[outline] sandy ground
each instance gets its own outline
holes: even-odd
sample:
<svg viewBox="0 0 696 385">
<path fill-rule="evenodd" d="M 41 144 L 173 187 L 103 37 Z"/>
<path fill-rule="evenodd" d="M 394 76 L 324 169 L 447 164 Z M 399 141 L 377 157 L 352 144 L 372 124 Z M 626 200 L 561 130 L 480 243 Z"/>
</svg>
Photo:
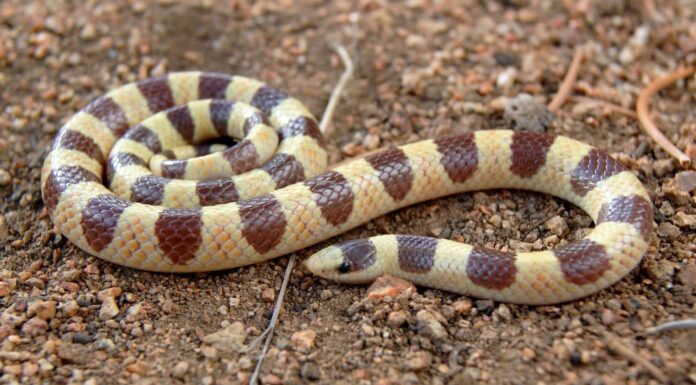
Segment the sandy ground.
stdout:
<svg viewBox="0 0 696 385">
<path fill-rule="evenodd" d="M 267 325 L 288 258 L 221 273 L 189 275 L 152 274 L 108 264 L 86 254 L 55 233 L 40 196 L 40 166 L 58 127 L 91 99 L 120 84 L 173 70 L 208 70 L 257 77 L 301 99 L 319 117 L 343 68 L 331 44 L 345 44 L 356 63 L 356 73 L 334 115 L 332 161 L 342 160 L 379 147 L 470 130 L 506 127 L 502 98 L 529 92 L 543 105 L 555 94 L 575 51 L 579 46 L 587 52 L 573 95 L 592 99 L 572 99 L 548 125 L 548 131 L 582 140 L 613 153 L 646 184 L 656 205 L 656 230 L 643 264 L 614 286 L 588 298 L 558 306 L 533 307 L 499 304 L 431 290 L 378 301 L 366 301 L 365 287 L 339 285 L 317 279 L 300 267 L 293 270 L 276 334 L 261 371 L 261 383 L 385 384 L 657 384 L 659 377 L 609 346 L 614 341 L 653 365 L 675 384 L 696 383 L 696 330 L 648 334 L 646 329 L 666 321 L 696 317 L 695 173 L 682 170 L 649 140 L 632 117 L 597 106 L 598 99 L 633 109 L 638 93 L 649 81 L 681 65 L 696 63 L 696 1 L 658 1 L 656 16 L 630 1 L 411 1 L 394 4 L 378 0 L 344 1 L 194 2 L 5 0 L 0 5 L 0 286 L 0 383 L 112 384 L 235 384 L 248 382 L 259 351 L 252 343 Z M 545 195 L 515 191 L 491 191 L 450 197 L 398 211 L 341 236 L 338 241 L 389 232 L 432 235 L 500 249 L 550 248 L 581 237 L 593 225 L 588 216 L 568 203 Z M 659 94 L 653 103 L 657 122 L 682 149 L 696 138 L 696 82 L 692 77 Z M 327 243 L 297 253 L 301 260 Z"/>
</svg>

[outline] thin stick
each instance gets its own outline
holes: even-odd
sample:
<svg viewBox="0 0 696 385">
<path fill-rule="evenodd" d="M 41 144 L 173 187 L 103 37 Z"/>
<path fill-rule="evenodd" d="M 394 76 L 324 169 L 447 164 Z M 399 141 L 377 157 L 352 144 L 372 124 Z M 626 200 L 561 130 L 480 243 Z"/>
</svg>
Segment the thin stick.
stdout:
<svg viewBox="0 0 696 385">
<path fill-rule="evenodd" d="M 573 96 L 572 100 L 579 102 L 583 102 L 596 104 L 596 105 L 621 114 L 634 119 L 637 119 L 637 115 L 635 111 L 629 109 L 613 103 L 604 100 L 587 97 L 579 96 Z"/>
<path fill-rule="evenodd" d="M 267 335 L 264 345 L 259 357 L 254 371 L 249 382 L 250 385 L 256 385 L 262 364 L 265 357 L 270 346 L 282 304 L 289 280 L 290 274 L 294 265 L 296 257 L 293 253 L 289 259 L 277 300 L 276 301 L 268 329 L 263 333 Z"/>
<path fill-rule="evenodd" d="M 346 84 L 353 74 L 354 68 L 353 63 L 346 49 L 342 45 L 338 45 L 334 47 L 342 60 L 344 67 L 344 71 L 341 76 L 332 93 L 320 123 L 319 127 L 321 132 L 328 137 L 327 133 L 328 127 L 331 121 L 336 106 Z"/>
<path fill-rule="evenodd" d="M 647 333 L 658 333 L 666 331 L 678 330 L 689 329 L 696 329 L 696 319 L 686 319 L 664 323 L 654 327 L 646 329 Z"/>
<path fill-rule="evenodd" d="M 641 125 L 648 135 L 661 147 L 668 153 L 679 161 L 683 168 L 688 168 L 691 164 L 691 159 L 674 145 L 659 129 L 650 116 L 649 105 L 651 97 L 657 92 L 669 86 L 680 79 L 685 78 L 696 72 L 696 65 L 679 69 L 655 80 L 642 90 L 639 95 L 636 106 L 636 111 Z"/>
<path fill-rule="evenodd" d="M 607 343 L 608 348 L 613 352 L 629 360 L 642 367 L 647 371 L 655 378 L 662 383 L 668 383 L 669 379 L 662 371 L 650 362 L 637 354 L 635 348 L 627 346 L 617 337 L 609 333 L 604 333 Z"/>
<path fill-rule="evenodd" d="M 564 79 L 557 93 L 548 105 L 548 109 L 552 112 L 556 113 L 570 96 L 574 87 L 583 57 L 582 49 L 576 49 L 571 63 Z"/>
<path fill-rule="evenodd" d="M 258 341 L 265 336 L 265 342 L 257 362 L 253 373 L 249 381 L 249 385 L 256 385 L 264 359 L 270 346 L 283 302 L 292 269 L 295 263 L 296 255 L 292 254 L 289 259 L 278 296 L 268 328 L 251 344 L 249 350 L 253 349 Z M 345 85 L 352 76 L 353 72 L 353 64 L 347 52 L 343 46 L 337 45 L 335 48 L 344 63 L 345 69 L 332 93 L 320 123 L 320 131 L 325 134 L 340 96 Z"/>
</svg>

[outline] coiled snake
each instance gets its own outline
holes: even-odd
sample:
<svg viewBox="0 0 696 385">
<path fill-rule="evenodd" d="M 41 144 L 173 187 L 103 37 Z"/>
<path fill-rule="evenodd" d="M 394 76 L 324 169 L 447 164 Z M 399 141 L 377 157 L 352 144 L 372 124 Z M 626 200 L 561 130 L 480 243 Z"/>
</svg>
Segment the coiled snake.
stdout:
<svg viewBox="0 0 696 385">
<path fill-rule="evenodd" d="M 358 159 L 328 171 L 325 144 L 314 117 L 303 104 L 282 92 L 250 78 L 209 73 L 183 72 L 123 85 L 90 103 L 67 122 L 56 137 L 42 169 L 42 191 L 45 204 L 58 230 L 82 250 L 114 263 L 140 269 L 165 272 L 195 272 L 227 269 L 265 261 L 318 243 L 398 208 L 454 193 L 495 188 L 527 189 L 547 193 L 566 199 L 586 211 L 597 225 L 584 239 L 547 251 L 518 253 L 481 248 L 447 240 L 407 235 L 386 235 L 329 246 L 310 257 L 305 265 L 315 274 L 342 282 L 367 282 L 387 272 L 422 285 L 474 296 L 516 303 L 541 304 L 562 302 L 589 295 L 618 281 L 637 265 L 648 247 L 653 225 L 651 198 L 637 178 L 604 152 L 567 137 L 503 130 L 480 131 L 404 145 Z M 184 146 L 222 136 L 236 137 L 240 143 L 221 152 L 207 145 Z M 204 156 L 187 160 L 174 158 L 196 154 Z"/>
</svg>

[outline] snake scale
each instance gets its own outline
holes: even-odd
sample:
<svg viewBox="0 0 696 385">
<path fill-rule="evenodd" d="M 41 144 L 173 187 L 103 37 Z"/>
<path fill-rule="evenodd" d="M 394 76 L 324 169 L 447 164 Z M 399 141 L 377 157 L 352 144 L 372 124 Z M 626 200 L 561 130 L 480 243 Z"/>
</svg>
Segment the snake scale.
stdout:
<svg viewBox="0 0 696 385">
<path fill-rule="evenodd" d="M 203 72 L 180 72 L 124 85 L 94 100 L 65 123 L 57 135 L 42 169 L 42 197 L 53 221 L 61 233 L 86 252 L 110 262 L 139 269 L 163 272 L 197 272 L 227 269 L 265 261 L 313 245 L 404 206 L 460 192 L 498 188 L 522 189 L 548 193 L 572 202 L 590 215 L 597 226 L 584 238 L 549 250 L 519 253 L 482 248 L 448 240 L 406 235 L 385 235 L 328 246 L 305 261 L 308 269 L 319 276 L 342 282 L 365 283 L 387 272 L 421 285 L 477 297 L 515 303 L 544 304 L 563 302 L 589 295 L 618 281 L 637 265 L 649 246 L 653 223 L 652 201 L 640 181 L 607 153 L 567 137 L 505 130 L 488 130 L 417 142 L 379 152 L 326 171 L 328 155 L 316 120 L 302 102 L 251 78 Z M 240 142 L 228 148 L 199 144 L 219 136 L 236 138 Z"/>
</svg>

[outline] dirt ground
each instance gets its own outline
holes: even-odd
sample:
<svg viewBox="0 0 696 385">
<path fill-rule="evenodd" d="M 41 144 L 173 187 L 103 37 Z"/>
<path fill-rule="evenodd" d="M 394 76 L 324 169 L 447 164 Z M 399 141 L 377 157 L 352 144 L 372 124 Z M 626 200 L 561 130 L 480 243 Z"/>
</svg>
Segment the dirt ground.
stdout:
<svg viewBox="0 0 696 385">
<path fill-rule="evenodd" d="M 334 162 L 377 148 L 463 131 L 504 127 L 503 98 L 528 93 L 544 104 L 555 94 L 576 49 L 587 52 L 572 98 L 551 121 L 547 131 L 576 138 L 613 153 L 646 184 L 654 201 L 656 229 L 649 250 L 640 267 L 613 286 L 590 297 L 562 305 L 537 307 L 500 304 L 421 288 L 417 294 L 368 302 L 365 287 L 341 285 L 315 278 L 299 266 L 292 273 L 277 331 L 261 370 L 261 383 L 386 384 L 657 384 L 660 378 L 609 345 L 616 341 L 657 368 L 674 384 L 696 384 L 696 329 L 650 334 L 647 329 L 663 322 L 696 317 L 696 203 L 694 173 L 682 170 L 649 140 L 633 117 L 597 105 L 602 100 L 633 109 L 639 90 L 659 75 L 696 61 L 696 1 L 657 1 L 655 15 L 636 2 L 616 0 L 552 1 L 409 1 L 398 4 L 379 0 L 298 1 L 77 1 L 5 0 L 0 3 L 0 283 L 0 383 L 111 384 L 233 384 L 249 382 L 259 350 L 253 341 L 267 326 L 288 258 L 214 274 L 178 275 L 154 274 L 116 266 L 87 255 L 55 233 L 40 194 L 40 168 L 53 136 L 63 122 L 93 98 L 125 82 L 176 70 L 208 70 L 260 78 L 305 102 L 319 117 L 343 68 L 332 44 L 345 44 L 357 67 L 337 109 L 331 138 Z M 562 200 L 530 192 L 494 191 L 465 194 L 428 202 L 381 217 L 330 242 L 393 232 L 430 235 L 501 249 L 525 250 L 552 247 L 581 237 L 593 226 L 588 215 Z M 681 149 L 696 139 L 696 79 L 692 77 L 655 96 L 655 120 Z M 329 242 L 298 252 L 299 261 Z"/>
</svg>

